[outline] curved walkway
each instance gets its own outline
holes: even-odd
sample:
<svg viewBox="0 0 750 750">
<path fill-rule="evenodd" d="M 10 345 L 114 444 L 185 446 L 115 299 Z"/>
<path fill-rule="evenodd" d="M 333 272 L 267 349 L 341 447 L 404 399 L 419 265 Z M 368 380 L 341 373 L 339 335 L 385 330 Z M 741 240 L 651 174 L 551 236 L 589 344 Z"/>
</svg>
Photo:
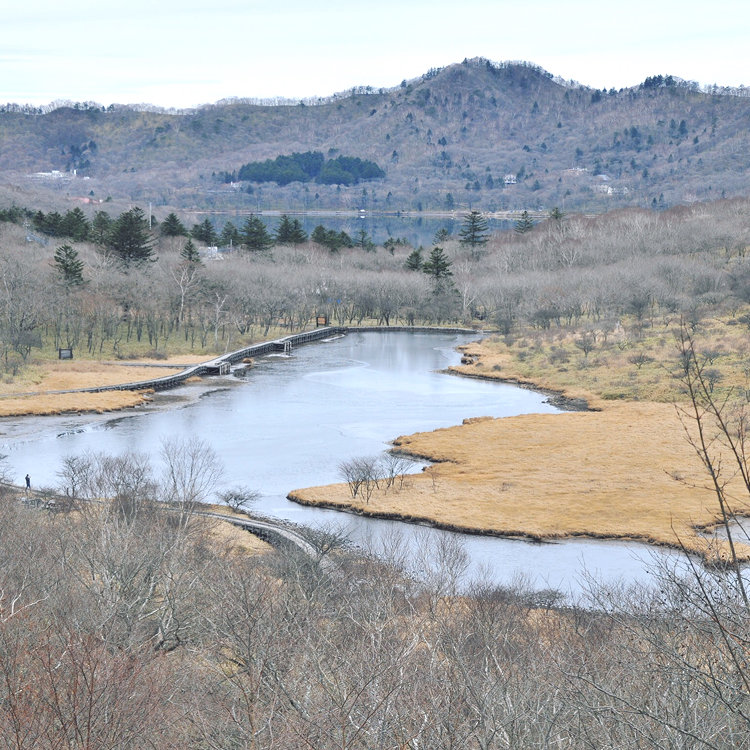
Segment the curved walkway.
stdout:
<svg viewBox="0 0 750 750">
<path fill-rule="evenodd" d="M 74 393 L 96 393 L 110 391 L 166 390 L 180 385 L 190 378 L 227 373 L 231 364 L 237 363 L 248 357 L 259 356 L 271 353 L 289 351 L 296 346 L 351 332 L 367 332 L 371 331 L 392 332 L 429 332 L 484 335 L 486 331 L 462 328 L 399 326 L 331 326 L 291 335 L 278 339 L 251 345 L 186 368 L 177 373 L 145 380 L 109 385 L 72 389 L 0 394 L 0 398 L 14 398 L 43 395 L 56 395 Z"/>
<path fill-rule="evenodd" d="M 313 561 L 318 563 L 325 572 L 332 573 L 338 571 L 338 566 L 325 556 L 299 532 L 273 520 L 245 518 L 213 511 L 195 510 L 194 514 L 200 516 L 226 522 L 246 530 L 281 551 L 295 549 Z M 45 492 L 42 497 L 33 490 L 28 491 L 24 488 L 13 484 L 0 482 L 2 486 L 14 493 L 19 501 L 34 507 L 50 511 L 64 511 L 72 509 L 71 498 L 60 493 Z M 175 510 L 168 505 L 163 505 L 163 511 Z"/>
</svg>

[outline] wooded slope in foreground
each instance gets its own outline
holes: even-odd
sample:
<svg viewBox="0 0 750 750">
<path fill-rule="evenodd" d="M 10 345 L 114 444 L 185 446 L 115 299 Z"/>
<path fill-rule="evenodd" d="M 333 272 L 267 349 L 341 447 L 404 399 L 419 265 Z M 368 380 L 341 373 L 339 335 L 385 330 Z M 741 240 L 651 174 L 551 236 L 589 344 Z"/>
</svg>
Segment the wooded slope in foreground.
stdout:
<svg viewBox="0 0 750 750">
<path fill-rule="evenodd" d="M 601 591 L 594 587 L 579 608 L 550 609 L 554 594 L 530 592 L 523 584 L 502 589 L 482 581 L 460 593 L 455 586 L 466 560 L 448 536 L 416 565 L 421 574 L 414 579 L 404 567 L 407 552 L 397 537 L 355 556 L 335 552 L 342 574 L 329 578 L 314 561 L 271 552 L 259 556 L 224 548 L 199 517 L 155 511 L 142 493 L 137 503 L 123 493 L 111 507 L 91 506 L 56 514 L 25 506 L 13 495 L 0 499 L 0 698 L 0 746 L 11 748 L 288 748 L 348 749 L 538 747 L 579 748 L 707 747 L 736 750 L 749 747 L 747 671 L 748 609 L 732 579 L 700 571 L 680 579 L 674 570 L 662 569 L 657 591 Z"/>
</svg>

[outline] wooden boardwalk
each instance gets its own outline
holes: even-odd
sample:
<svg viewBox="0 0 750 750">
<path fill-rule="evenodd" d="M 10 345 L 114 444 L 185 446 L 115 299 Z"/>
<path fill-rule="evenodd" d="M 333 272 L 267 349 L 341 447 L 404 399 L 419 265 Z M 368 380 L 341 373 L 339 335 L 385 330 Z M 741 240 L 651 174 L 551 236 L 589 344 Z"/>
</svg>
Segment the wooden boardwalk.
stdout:
<svg viewBox="0 0 750 750">
<path fill-rule="evenodd" d="M 189 378 L 228 374 L 232 364 L 238 363 L 247 358 L 257 357 L 273 353 L 288 353 L 298 346 L 351 332 L 394 332 L 468 334 L 483 335 L 487 332 L 463 328 L 448 328 L 408 326 L 328 326 L 297 334 L 293 334 L 282 338 L 250 345 L 199 364 L 190 366 L 177 373 L 133 382 L 83 388 L 8 394 L 3 397 L 21 397 L 48 394 L 56 394 L 115 391 L 165 390 L 184 384 Z"/>
</svg>

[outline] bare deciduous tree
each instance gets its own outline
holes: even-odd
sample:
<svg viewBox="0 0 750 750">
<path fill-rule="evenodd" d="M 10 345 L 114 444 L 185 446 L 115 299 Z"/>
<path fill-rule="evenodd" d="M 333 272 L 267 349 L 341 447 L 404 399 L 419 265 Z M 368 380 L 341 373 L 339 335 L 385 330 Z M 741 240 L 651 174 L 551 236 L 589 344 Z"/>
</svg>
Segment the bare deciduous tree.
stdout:
<svg viewBox="0 0 750 750">
<path fill-rule="evenodd" d="M 198 437 L 191 437 L 186 439 L 166 438 L 162 440 L 160 454 L 164 464 L 164 477 L 162 483 L 163 500 L 178 507 L 183 515 L 190 514 L 196 505 L 206 501 L 214 492 L 224 471 L 218 456 L 208 443 Z"/>
</svg>

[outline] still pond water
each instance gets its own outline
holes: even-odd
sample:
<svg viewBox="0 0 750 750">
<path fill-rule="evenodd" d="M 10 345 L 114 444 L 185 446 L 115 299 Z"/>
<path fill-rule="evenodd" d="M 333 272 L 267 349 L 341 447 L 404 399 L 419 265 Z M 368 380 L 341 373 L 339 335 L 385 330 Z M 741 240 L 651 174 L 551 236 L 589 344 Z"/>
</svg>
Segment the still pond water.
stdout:
<svg viewBox="0 0 750 750">
<path fill-rule="evenodd" d="M 463 225 L 464 217 L 468 210 L 451 216 L 442 217 L 413 215 L 386 215 L 369 212 L 361 215 L 341 214 L 313 214 L 289 215 L 298 219 L 307 233 L 311 235 L 316 226 L 321 225 L 327 229 L 338 232 L 345 231 L 356 243 L 363 229 L 370 240 L 380 247 L 389 238 L 406 240 L 414 249 L 420 246 L 429 247 L 434 244 L 435 235 L 440 230 L 444 230 L 454 237 L 458 237 Z M 210 217 L 219 233 L 229 220 L 238 228 L 242 228 L 247 214 L 231 215 L 222 214 Z M 487 220 L 489 232 L 494 233 L 512 230 L 515 225 L 514 221 L 489 217 Z M 263 213 L 260 217 L 270 233 L 276 233 L 280 220 L 280 216 Z M 202 220 L 199 215 L 196 220 Z"/>
<path fill-rule="evenodd" d="M 116 454 L 132 449 L 149 454 L 157 467 L 160 443 L 165 437 L 196 435 L 207 441 L 220 456 L 225 467 L 225 486 L 245 485 L 263 493 L 256 509 L 265 515 L 312 526 L 341 526 L 356 543 L 374 540 L 376 545 L 399 534 L 410 548 L 437 547 L 440 539 L 460 540 L 471 564 L 467 576 L 484 575 L 499 583 L 508 583 L 521 575 L 537 588 L 556 588 L 576 594 L 586 573 L 607 582 L 647 580 L 654 560 L 664 556 L 637 544 L 578 541 L 542 545 L 494 538 L 451 534 L 399 523 L 364 519 L 333 511 L 301 507 L 285 499 L 293 489 L 342 481 L 337 468 L 344 459 L 380 454 L 396 436 L 459 424 L 465 417 L 496 416 L 557 411 L 542 394 L 504 384 L 461 378 L 439 372 L 460 359 L 454 347 L 473 339 L 452 334 L 371 332 L 353 334 L 296 349 L 290 357 L 272 356 L 258 359 L 246 378 L 219 378 L 208 392 L 205 384 L 185 387 L 157 396 L 153 405 L 124 415 L 99 417 L 32 418 L 0 421 L 4 453 L 18 483 L 28 471 L 35 487 L 60 485 L 57 473 L 63 457 L 96 450 Z"/>
</svg>

